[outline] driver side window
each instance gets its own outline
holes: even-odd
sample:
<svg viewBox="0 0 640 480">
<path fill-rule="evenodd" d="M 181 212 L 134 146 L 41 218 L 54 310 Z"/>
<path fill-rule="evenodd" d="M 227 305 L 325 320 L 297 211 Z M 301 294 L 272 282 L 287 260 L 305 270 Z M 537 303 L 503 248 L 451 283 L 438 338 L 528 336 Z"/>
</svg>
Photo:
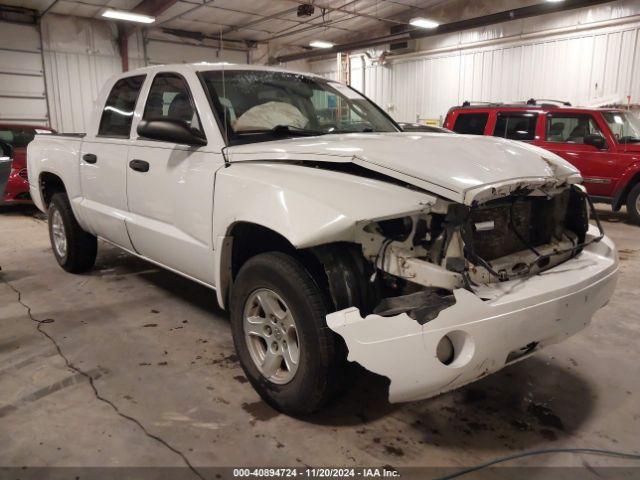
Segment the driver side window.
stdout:
<svg viewBox="0 0 640 480">
<path fill-rule="evenodd" d="M 203 134 L 199 118 L 195 109 L 190 92 L 185 80 L 180 76 L 176 74 L 166 73 L 160 73 L 154 78 L 146 103 L 143 118 L 143 120 L 167 120 L 167 119 L 184 121 L 193 129 Z"/>
</svg>

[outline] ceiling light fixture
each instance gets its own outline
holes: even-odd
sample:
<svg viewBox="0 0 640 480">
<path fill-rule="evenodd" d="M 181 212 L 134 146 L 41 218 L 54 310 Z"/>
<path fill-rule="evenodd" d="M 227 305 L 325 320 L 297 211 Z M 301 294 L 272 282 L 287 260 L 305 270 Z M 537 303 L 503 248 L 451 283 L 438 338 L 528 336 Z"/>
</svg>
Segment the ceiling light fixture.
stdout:
<svg viewBox="0 0 640 480">
<path fill-rule="evenodd" d="M 148 24 L 155 22 L 156 18 L 151 16 L 121 11 L 111 9 L 107 9 L 102 13 L 102 17 L 119 20 L 129 21 Z"/>
<path fill-rule="evenodd" d="M 427 29 L 431 29 L 435 28 L 439 26 L 439 23 L 433 20 L 421 17 L 417 17 L 410 20 L 410 25 L 421 28 Z"/>
<path fill-rule="evenodd" d="M 308 44 L 312 47 L 317 48 L 321 48 L 326 49 L 334 47 L 334 44 L 330 42 L 319 40 L 315 40 L 317 41 L 313 41 Z"/>
<path fill-rule="evenodd" d="M 559 3 L 565 1 L 563 0 L 546 0 L 547 2 L 552 3 Z"/>
</svg>

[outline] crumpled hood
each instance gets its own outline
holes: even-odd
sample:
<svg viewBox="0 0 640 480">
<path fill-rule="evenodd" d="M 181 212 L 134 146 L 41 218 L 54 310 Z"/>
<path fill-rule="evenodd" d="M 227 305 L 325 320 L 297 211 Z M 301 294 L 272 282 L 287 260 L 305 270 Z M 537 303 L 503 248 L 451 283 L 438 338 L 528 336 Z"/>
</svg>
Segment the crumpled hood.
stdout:
<svg viewBox="0 0 640 480">
<path fill-rule="evenodd" d="M 370 133 L 338 134 L 288 139 L 235 146 L 228 149 L 230 162 L 269 160 L 329 162 L 350 162 L 411 184 L 452 200 L 467 204 L 507 195 L 516 188 L 527 185 L 558 185 L 564 183 L 578 183 L 581 179 L 579 172 L 573 166 L 555 154 L 525 143 L 484 136 L 406 132 L 408 133 Z"/>
</svg>

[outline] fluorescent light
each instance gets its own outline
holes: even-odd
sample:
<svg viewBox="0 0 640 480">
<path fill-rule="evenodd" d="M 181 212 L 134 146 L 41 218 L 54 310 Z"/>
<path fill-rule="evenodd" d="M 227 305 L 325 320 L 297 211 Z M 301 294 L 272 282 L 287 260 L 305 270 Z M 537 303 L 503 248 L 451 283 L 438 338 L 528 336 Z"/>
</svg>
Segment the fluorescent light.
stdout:
<svg viewBox="0 0 640 480">
<path fill-rule="evenodd" d="M 334 44 L 330 42 L 320 40 L 316 40 L 309 43 L 310 47 L 320 48 L 324 48 L 326 49 L 334 47 Z"/>
<path fill-rule="evenodd" d="M 410 20 L 410 25 L 412 25 L 416 27 L 427 29 L 431 29 L 435 28 L 439 26 L 439 23 L 433 20 L 421 17 L 417 17 Z"/>
<path fill-rule="evenodd" d="M 155 22 L 155 17 L 145 15 L 110 9 L 106 9 L 102 14 L 103 17 L 120 20 L 122 20 L 148 24 Z"/>
<path fill-rule="evenodd" d="M 559 3 L 565 0 L 546 0 L 547 2 L 552 3 Z"/>
</svg>

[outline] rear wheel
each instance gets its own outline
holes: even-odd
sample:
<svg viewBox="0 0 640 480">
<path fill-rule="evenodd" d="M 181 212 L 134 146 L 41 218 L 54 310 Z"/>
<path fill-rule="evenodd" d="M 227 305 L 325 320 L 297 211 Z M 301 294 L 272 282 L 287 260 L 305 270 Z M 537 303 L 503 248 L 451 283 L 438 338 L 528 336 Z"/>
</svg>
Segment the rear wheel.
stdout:
<svg viewBox="0 0 640 480">
<path fill-rule="evenodd" d="M 627 211 L 631 221 L 636 224 L 640 226 L 640 182 L 631 189 L 627 197 Z"/>
<path fill-rule="evenodd" d="M 89 270 L 94 266 L 97 253 L 97 238 L 83 230 L 78 223 L 73 213 L 68 197 L 66 193 L 55 193 L 51 200 L 48 211 L 48 222 L 50 239 L 54 255 L 59 265 L 65 270 L 72 273 L 81 273 Z"/>
<path fill-rule="evenodd" d="M 285 413 L 293 415 L 304 415 L 312 413 L 320 408 L 335 395 L 342 383 L 346 356 L 337 336 L 326 324 L 327 305 L 324 296 L 307 270 L 296 260 L 290 256 L 279 252 L 271 252 L 258 255 L 248 260 L 238 273 L 231 296 L 231 320 L 234 342 L 243 370 L 255 389 L 268 404 Z"/>
</svg>

